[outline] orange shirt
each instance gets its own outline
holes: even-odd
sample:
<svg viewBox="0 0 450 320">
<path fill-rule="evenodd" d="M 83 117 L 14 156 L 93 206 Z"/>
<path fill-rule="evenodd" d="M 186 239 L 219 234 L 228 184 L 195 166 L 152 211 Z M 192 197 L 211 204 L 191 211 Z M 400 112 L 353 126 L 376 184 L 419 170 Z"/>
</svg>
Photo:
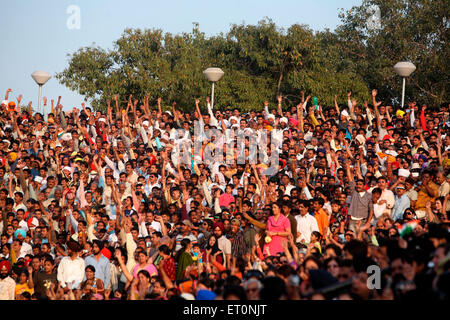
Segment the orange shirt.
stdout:
<svg viewBox="0 0 450 320">
<path fill-rule="evenodd" d="M 324 209 L 323 210 L 322 208 L 317 211 L 315 211 L 314 216 L 317 222 L 319 228 L 319 232 L 320 232 L 323 237 L 324 235 L 324 230 L 325 232 L 329 225 L 329 218 L 327 214 Z"/>
</svg>

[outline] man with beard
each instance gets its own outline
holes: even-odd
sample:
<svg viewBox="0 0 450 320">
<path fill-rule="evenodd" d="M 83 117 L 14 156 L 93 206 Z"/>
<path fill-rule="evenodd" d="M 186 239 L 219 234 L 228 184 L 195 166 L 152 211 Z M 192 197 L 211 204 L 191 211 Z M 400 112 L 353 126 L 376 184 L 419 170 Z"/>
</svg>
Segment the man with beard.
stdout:
<svg viewBox="0 0 450 320">
<path fill-rule="evenodd" d="M 111 277 L 110 268 L 110 264 L 108 259 L 101 252 L 104 246 L 103 242 L 99 240 L 94 240 L 92 248 L 93 254 L 86 257 L 85 260 L 85 266 L 92 265 L 95 269 L 95 277 L 102 280 L 105 288 L 108 288 L 110 283 L 110 275 Z"/>
<path fill-rule="evenodd" d="M 7 260 L 4 260 L 0 262 L 0 300 L 14 300 L 15 298 L 15 288 L 16 284 L 14 280 L 9 276 L 9 273 L 11 269 L 11 265 L 10 264 Z"/>
</svg>

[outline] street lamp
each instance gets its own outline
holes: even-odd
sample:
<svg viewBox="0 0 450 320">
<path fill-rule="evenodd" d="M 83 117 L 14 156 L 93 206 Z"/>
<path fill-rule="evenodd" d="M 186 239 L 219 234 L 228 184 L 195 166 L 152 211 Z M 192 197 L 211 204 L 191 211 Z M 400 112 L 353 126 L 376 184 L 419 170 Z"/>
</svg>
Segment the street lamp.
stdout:
<svg viewBox="0 0 450 320">
<path fill-rule="evenodd" d="M 222 77 L 223 77 L 224 73 L 220 68 L 210 67 L 203 71 L 203 73 L 208 80 L 209 81 L 212 83 L 211 104 L 211 107 L 215 106 L 214 105 L 214 88 L 215 82 L 219 81 Z"/>
<path fill-rule="evenodd" d="M 395 72 L 402 77 L 403 77 L 403 84 L 402 93 L 401 108 L 403 109 L 404 104 L 405 86 L 405 82 L 406 77 L 409 77 L 416 69 L 416 67 L 413 63 L 409 62 L 398 62 L 394 67 Z"/>
<path fill-rule="evenodd" d="M 42 71 L 35 71 L 35 72 L 31 74 L 31 76 L 39 86 L 38 108 L 38 110 L 39 114 L 40 113 L 40 109 L 42 92 L 42 87 L 51 77 L 51 76 L 48 72 Z"/>
</svg>

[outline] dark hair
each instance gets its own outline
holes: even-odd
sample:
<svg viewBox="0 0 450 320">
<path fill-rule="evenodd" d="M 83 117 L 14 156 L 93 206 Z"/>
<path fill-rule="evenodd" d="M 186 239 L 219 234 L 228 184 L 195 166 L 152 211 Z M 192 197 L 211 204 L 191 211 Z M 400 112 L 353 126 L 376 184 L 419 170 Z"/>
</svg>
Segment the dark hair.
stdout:
<svg viewBox="0 0 450 320">
<path fill-rule="evenodd" d="M 191 242 L 190 239 L 186 238 L 183 238 L 180 243 L 181 247 L 177 252 L 175 256 L 175 261 L 179 261 L 178 260 L 181 255 L 181 254 L 185 252 L 187 247 Z"/>
<path fill-rule="evenodd" d="M 263 283 L 263 287 L 260 291 L 260 294 L 261 300 L 265 300 L 272 301 L 278 300 L 285 294 L 286 290 L 286 285 L 284 281 L 279 277 L 267 277 L 262 281 Z"/>
<path fill-rule="evenodd" d="M 146 278 L 150 280 L 151 278 L 151 277 L 148 271 L 146 270 L 140 270 L 137 274 L 139 275 L 140 274 L 144 275 Z"/>
<path fill-rule="evenodd" d="M 96 271 L 95 267 L 91 265 L 89 265 L 85 267 L 85 271 L 89 270 L 95 273 Z"/>
<path fill-rule="evenodd" d="M 158 250 L 162 252 L 167 255 L 170 255 L 171 254 L 171 250 L 170 249 L 167 245 L 163 244 L 164 245 L 159 246 Z"/>
</svg>

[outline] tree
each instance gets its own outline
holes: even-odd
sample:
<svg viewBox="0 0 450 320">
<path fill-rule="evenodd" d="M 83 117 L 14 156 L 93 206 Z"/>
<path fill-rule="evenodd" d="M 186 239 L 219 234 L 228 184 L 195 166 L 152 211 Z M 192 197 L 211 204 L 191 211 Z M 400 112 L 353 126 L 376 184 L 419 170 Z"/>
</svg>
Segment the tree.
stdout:
<svg viewBox="0 0 450 320">
<path fill-rule="evenodd" d="M 352 68 L 362 75 L 369 88 L 378 88 L 379 96 L 386 102 L 398 102 L 401 91 L 401 78 L 393 72 L 393 66 L 400 61 L 408 60 L 414 63 L 418 68 L 407 80 L 408 90 L 407 99 L 417 99 L 421 102 L 436 106 L 449 100 L 448 88 L 449 84 L 449 71 L 447 66 L 450 56 L 449 47 L 447 41 L 449 37 L 448 21 L 450 5 L 448 1 L 410 0 L 364 0 L 361 6 L 356 6 L 340 15 L 343 23 L 337 28 L 336 32 L 342 43 L 342 48 L 352 63 Z M 374 6 L 379 8 L 380 14 L 380 28 L 371 28 L 368 22 Z"/>
<path fill-rule="evenodd" d="M 276 26 L 268 17 L 253 25 L 232 25 L 228 33 L 207 38 L 199 31 L 174 35 L 157 30 L 126 29 L 110 51 L 95 47 L 82 48 L 70 56 L 68 67 L 56 76 L 60 82 L 90 99 L 94 109 L 105 109 L 105 101 L 115 94 L 120 94 L 123 108 L 130 93 L 141 101 L 150 94 L 150 103 L 154 105 L 160 96 L 167 105 L 176 100 L 178 107 L 191 111 L 194 99 L 210 95 L 210 86 L 201 72 L 208 67 L 216 66 L 224 69 L 225 75 L 216 85 L 215 101 L 217 108 L 236 107 L 243 111 L 262 108 L 264 100 L 275 101 L 277 95 L 282 94 L 284 98 L 284 106 L 296 106 L 300 100 L 300 91 L 319 98 L 321 106 L 334 106 L 334 96 L 338 94 L 338 102 L 346 104 L 349 90 L 360 105 L 369 100 L 371 89 L 378 89 L 379 97 L 387 103 L 397 103 L 401 90 L 401 80 L 392 68 L 398 61 L 410 60 L 419 67 L 408 80 L 408 97 L 418 98 L 419 102 L 436 105 L 450 100 L 447 91 L 450 76 L 445 64 L 449 61 L 448 31 L 449 2 L 422 0 L 364 0 L 362 5 L 341 13 L 342 24 L 334 31 L 313 32 L 308 26 L 296 24 L 285 30 Z M 380 28 L 374 28 L 368 23 L 374 4 L 380 8 Z"/>
</svg>

